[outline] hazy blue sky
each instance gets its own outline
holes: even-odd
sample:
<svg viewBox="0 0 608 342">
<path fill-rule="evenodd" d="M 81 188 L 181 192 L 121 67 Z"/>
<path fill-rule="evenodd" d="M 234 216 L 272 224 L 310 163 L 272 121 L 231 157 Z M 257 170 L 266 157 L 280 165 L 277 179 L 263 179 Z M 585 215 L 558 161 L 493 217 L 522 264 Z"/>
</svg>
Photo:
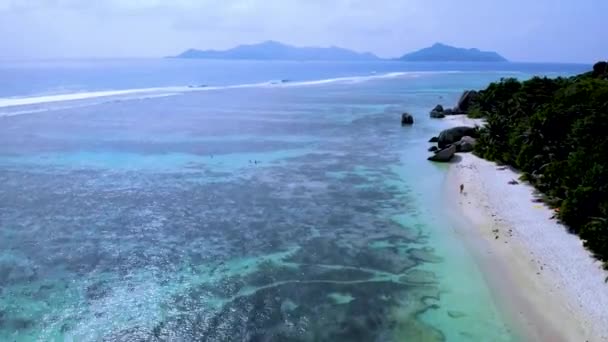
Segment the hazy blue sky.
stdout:
<svg viewBox="0 0 608 342">
<path fill-rule="evenodd" d="M 187 48 L 228 48 L 240 43 L 250 43 L 271 39 L 293 44 L 323 46 L 336 45 L 362 51 L 370 51 L 384 57 L 393 57 L 438 42 L 497 51 L 513 61 L 535 61 L 591 62 L 608 56 L 605 19 L 608 12 L 608 0 L 129 0 L 0 0 L 0 57 L 17 58 L 161 56 L 175 54 Z"/>
</svg>

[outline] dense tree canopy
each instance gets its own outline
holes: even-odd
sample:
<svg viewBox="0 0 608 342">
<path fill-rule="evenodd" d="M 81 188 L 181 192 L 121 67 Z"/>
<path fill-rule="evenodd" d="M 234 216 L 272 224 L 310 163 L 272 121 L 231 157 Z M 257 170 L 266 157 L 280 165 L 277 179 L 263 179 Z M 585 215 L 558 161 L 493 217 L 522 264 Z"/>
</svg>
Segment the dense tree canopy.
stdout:
<svg viewBox="0 0 608 342">
<path fill-rule="evenodd" d="M 594 66 L 593 71 L 573 77 L 556 79 L 535 77 L 523 82 L 510 78 L 489 85 L 487 89 L 481 91 L 470 115 L 486 118 L 487 124 L 480 132 L 476 153 L 484 158 L 511 165 L 521 170 L 530 182 L 546 195 L 547 201 L 557 209 L 559 218 L 584 240 L 586 246 L 604 261 L 608 261 L 608 63 L 600 62 Z"/>
</svg>

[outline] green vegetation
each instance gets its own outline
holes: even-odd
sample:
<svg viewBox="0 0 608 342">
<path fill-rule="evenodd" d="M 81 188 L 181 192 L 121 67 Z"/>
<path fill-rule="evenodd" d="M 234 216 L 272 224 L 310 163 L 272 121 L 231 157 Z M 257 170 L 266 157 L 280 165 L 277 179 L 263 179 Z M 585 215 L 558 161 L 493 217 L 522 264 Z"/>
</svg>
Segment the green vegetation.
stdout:
<svg viewBox="0 0 608 342">
<path fill-rule="evenodd" d="M 536 77 L 523 82 L 510 78 L 489 85 L 487 89 L 481 91 L 470 116 L 487 118 L 487 124 L 481 131 L 475 153 L 484 158 L 511 165 L 523 172 L 525 178 L 545 195 L 549 203 L 557 209 L 558 216 L 572 231 L 580 236 L 591 251 L 608 265 L 608 62 L 598 62 L 592 71 L 575 77 L 553 79 Z"/>
</svg>

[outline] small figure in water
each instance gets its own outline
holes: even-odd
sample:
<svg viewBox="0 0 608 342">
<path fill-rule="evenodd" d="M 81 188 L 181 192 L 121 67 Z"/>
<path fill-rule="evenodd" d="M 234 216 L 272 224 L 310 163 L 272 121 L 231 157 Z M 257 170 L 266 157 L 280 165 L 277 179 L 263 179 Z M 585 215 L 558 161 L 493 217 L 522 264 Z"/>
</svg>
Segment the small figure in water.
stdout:
<svg viewBox="0 0 608 342">
<path fill-rule="evenodd" d="M 464 190 L 464 184 L 461 184 L 460 187 L 460 193 L 462 194 Z"/>
</svg>

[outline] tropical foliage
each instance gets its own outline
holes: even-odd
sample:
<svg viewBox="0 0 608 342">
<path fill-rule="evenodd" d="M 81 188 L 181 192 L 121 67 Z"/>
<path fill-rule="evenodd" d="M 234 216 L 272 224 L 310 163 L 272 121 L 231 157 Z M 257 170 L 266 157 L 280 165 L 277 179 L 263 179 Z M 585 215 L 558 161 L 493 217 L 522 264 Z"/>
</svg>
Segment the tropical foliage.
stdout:
<svg viewBox="0 0 608 342">
<path fill-rule="evenodd" d="M 608 262 L 608 63 L 599 61 L 591 72 L 568 78 L 545 78 L 536 77 L 523 82 L 510 78 L 491 84 L 481 92 L 471 112 L 472 116 L 487 118 L 487 124 L 481 131 L 475 153 L 484 158 L 513 166 L 524 173 L 524 177 L 545 194 L 548 203 L 555 207 L 559 218 L 575 233 L 581 237 L 589 249 L 599 258 Z"/>
</svg>

